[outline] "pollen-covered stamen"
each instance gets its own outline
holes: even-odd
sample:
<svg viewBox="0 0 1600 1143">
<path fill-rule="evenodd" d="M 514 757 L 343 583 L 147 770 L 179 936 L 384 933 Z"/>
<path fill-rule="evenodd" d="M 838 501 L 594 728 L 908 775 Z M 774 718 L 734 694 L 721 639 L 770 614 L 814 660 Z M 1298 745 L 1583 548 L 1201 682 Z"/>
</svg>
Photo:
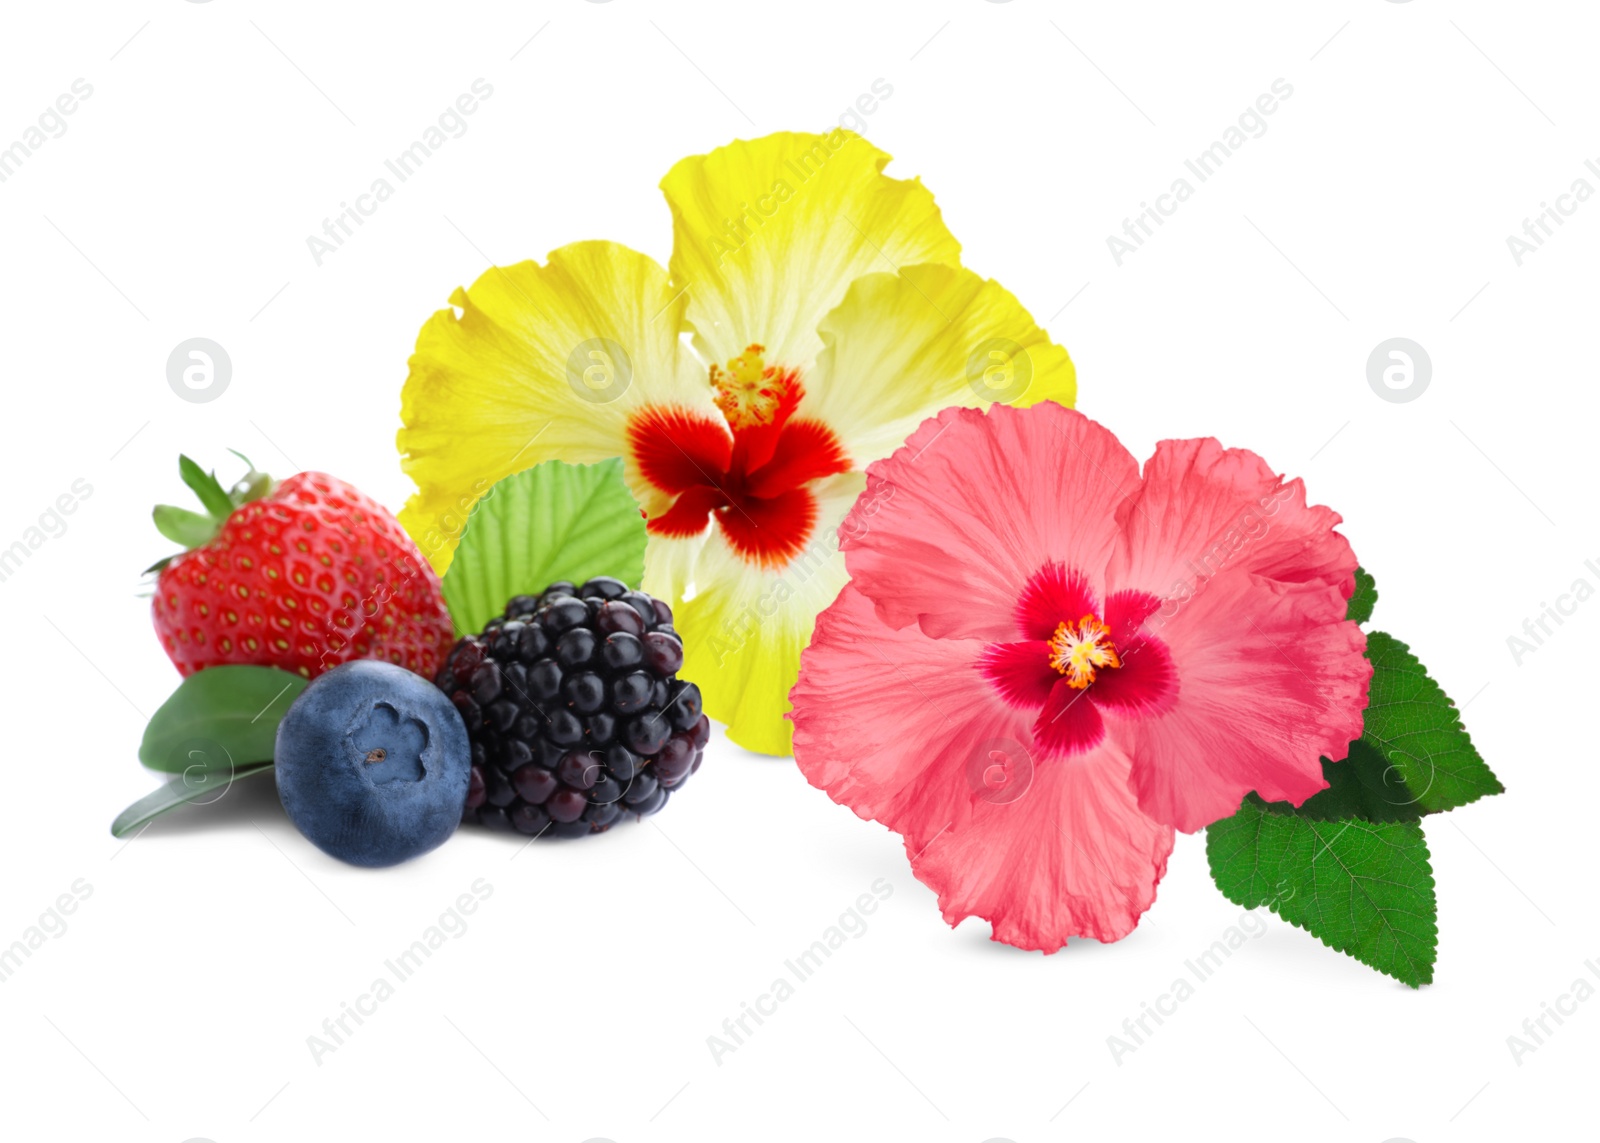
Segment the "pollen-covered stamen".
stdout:
<svg viewBox="0 0 1600 1143">
<path fill-rule="evenodd" d="M 1110 637 L 1110 628 L 1094 614 L 1082 616 L 1076 623 L 1061 622 L 1048 643 L 1051 667 L 1064 676 L 1069 686 L 1080 690 L 1089 686 L 1094 681 L 1097 669 L 1121 667 L 1121 662 L 1117 650 Z"/>
<path fill-rule="evenodd" d="M 710 382 L 715 394 L 714 401 L 734 431 L 782 422 L 793 412 L 803 394 L 798 371 L 767 365 L 764 360 L 765 348 L 754 343 L 723 367 L 713 364 L 710 369 Z"/>
</svg>

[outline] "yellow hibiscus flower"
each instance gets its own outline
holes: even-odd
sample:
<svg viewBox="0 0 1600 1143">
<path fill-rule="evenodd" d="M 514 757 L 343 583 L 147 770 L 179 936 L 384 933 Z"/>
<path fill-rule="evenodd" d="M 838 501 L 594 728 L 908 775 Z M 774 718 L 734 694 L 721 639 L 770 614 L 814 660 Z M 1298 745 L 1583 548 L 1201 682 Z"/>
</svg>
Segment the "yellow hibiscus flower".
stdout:
<svg viewBox="0 0 1600 1143">
<path fill-rule="evenodd" d="M 649 521 L 644 590 L 669 602 L 686 651 L 682 675 L 700 684 L 707 713 L 726 724 L 732 741 L 762 754 L 790 754 L 789 694 L 816 618 L 847 579 L 836 528 L 864 486 L 866 465 L 893 452 L 923 419 L 950 405 L 1074 403 L 1073 363 L 1007 291 L 959 266 L 959 247 L 921 181 L 885 177 L 888 155 L 842 127 L 827 135 L 779 133 L 680 160 L 661 183 L 675 222 L 670 267 L 612 242 L 581 242 L 553 251 L 546 262 L 492 268 L 430 319 L 420 332 L 402 397 L 401 464 L 419 488 L 399 517 L 442 575 L 472 505 L 496 480 L 550 458 L 583 464 L 621 455 L 627 480 Z"/>
</svg>

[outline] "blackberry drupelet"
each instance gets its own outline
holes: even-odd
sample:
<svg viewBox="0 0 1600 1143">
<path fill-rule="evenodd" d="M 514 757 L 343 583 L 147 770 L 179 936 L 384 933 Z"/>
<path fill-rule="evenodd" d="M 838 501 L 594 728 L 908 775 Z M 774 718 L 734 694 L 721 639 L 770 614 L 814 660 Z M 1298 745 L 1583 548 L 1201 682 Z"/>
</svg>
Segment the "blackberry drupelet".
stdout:
<svg viewBox="0 0 1600 1143">
<path fill-rule="evenodd" d="M 565 581 L 552 584 L 539 595 L 516 595 L 482 633 L 458 640 L 435 679 L 463 716 L 471 743 L 472 767 L 463 820 L 542 837 L 574 837 L 603 832 L 630 814 L 639 818 L 659 811 L 701 762 L 711 729 L 696 685 L 675 677 L 684 655 L 667 605 L 612 578 L 598 576 L 579 587 Z"/>
</svg>

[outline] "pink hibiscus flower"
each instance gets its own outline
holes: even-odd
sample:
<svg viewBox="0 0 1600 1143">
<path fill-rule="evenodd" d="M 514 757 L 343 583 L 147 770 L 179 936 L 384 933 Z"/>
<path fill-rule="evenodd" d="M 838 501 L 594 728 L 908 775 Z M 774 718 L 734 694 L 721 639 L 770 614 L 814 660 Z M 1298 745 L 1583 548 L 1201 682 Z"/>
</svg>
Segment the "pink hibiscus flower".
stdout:
<svg viewBox="0 0 1600 1143">
<path fill-rule="evenodd" d="M 819 620 L 792 697 L 796 758 L 807 779 L 843 805 L 902 834 L 917 877 L 937 891 L 947 923 L 975 915 L 991 920 L 994 940 L 1054 952 L 1072 935 L 1114 941 L 1130 932 L 1153 901 L 1177 828 L 1189 832 L 1235 812 L 1246 792 L 1299 804 L 1325 786 L 1319 758 L 1342 759 L 1360 731 L 1371 672 L 1360 627 L 1344 618 L 1357 563 L 1331 509 L 1306 505 L 1302 481 L 1283 481 L 1253 452 L 1224 449 L 1213 439 L 1162 442 L 1144 469 L 1105 427 L 1048 401 L 1030 408 L 951 409 L 923 423 L 898 453 L 869 467 L 867 488 L 839 531 L 851 581 Z"/>
</svg>

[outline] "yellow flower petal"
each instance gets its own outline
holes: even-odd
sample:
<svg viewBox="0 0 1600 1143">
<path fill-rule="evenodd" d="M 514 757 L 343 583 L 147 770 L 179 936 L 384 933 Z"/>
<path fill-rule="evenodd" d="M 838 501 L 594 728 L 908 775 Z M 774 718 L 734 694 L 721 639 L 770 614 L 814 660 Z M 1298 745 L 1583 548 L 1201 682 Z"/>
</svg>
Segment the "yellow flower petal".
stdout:
<svg viewBox="0 0 1600 1143">
<path fill-rule="evenodd" d="M 767 363 L 805 369 L 821 348 L 817 324 L 844 296 L 851 282 L 862 274 L 932 261 L 958 265 L 960 246 L 946 228 L 931 194 L 918 180 L 896 180 L 880 174 L 891 157 L 841 127 L 826 135 L 780 133 L 736 143 L 678 162 L 661 183 L 674 217 L 674 248 L 670 264 L 674 285 L 689 290 L 688 316 L 697 333 L 697 345 L 709 362 L 726 363 L 754 342 L 765 346 Z"/>
<path fill-rule="evenodd" d="M 471 506 L 499 479 L 550 458 L 583 464 L 625 454 L 626 417 L 643 404 L 676 404 L 715 413 L 704 370 L 679 345 L 685 298 L 670 286 L 666 272 L 651 258 L 611 242 L 583 242 L 554 250 L 544 266 L 532 261 L 490 269 L 468 290 L 457 289 L 450 299 L 454 308 L 436 312 L 420 331 L 402 396 L 402 428 L 397 436 L 403 468 L 419 487 L 399 518 L 441 575 L 447 569 Z M 630 476 L 635 494 L 648 501 L 648 490 Z"/>
<path fill-rule="evenodd" d="M 826 345 L 807 383 L 805 414 L 825 421 L 837 434 L 858 467 L 894 452 L 923 420 L 950 406 L 980 407 L 997 400 L 1022 407 L 1046 399 L 1071 407 L 1076 396 L 1075 369 L 1065 349 L 1053 343 L 1012 294 L 968 270 L 934 265 L 906 267 L 897 274 L 870 274 L 853 283 L 841 304 L 824 319 L 819 330 Z"/>
<path fill-rule="evenodd" d="M 817 614 L 832 601 L 848 578 L 837 537 L 838 526 L 866 484 L 863 473 L 847 473 L 811 485 L 818 500 L 817 526 L 807 548 L 780 571 L 762 571 L 735 555 L 715 527 L 694 564 L 694 595 L 674 607 L 674 624 L 684 640 L 685 658 L 680 675 L 700 684 L 706 713 L 725 724 L 730 740 L 752 751 L 773 755 L 792 754 L 790 723 L 782 717 L 790 710 L 788 695 L 798 676 L 800 653 L 809 642 Z M 653 584 L 647 567 L 645 591 L 669 590 L 666 584 Z"/>
</svg>

